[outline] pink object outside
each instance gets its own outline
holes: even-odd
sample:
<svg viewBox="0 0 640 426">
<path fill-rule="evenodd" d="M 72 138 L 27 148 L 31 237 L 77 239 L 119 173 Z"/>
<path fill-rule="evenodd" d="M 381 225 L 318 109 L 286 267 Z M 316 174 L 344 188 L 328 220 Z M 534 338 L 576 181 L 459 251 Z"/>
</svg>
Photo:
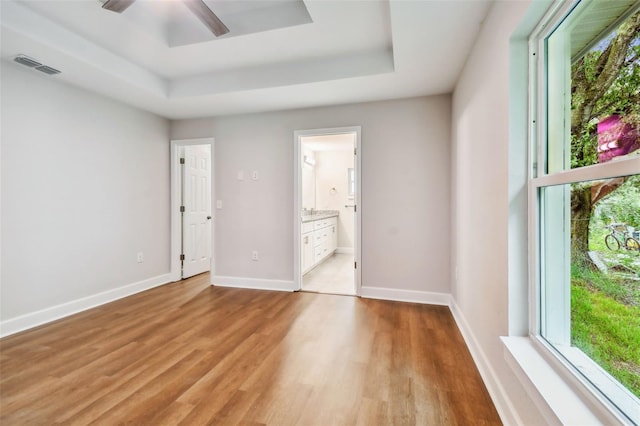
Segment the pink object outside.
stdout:
<svg viewBox="0 0 640 426">
<path fill-rule="evenodd" d="M 598 161 L 601 163 L 608 161 L 615 157 L 622 156 L 634 151 L 640 148 L 640 132 L 629 124 L 622 121 L 621 115 L 612 115 L 600 121 L 597 126 L 598 140 Z"/>
</svg>

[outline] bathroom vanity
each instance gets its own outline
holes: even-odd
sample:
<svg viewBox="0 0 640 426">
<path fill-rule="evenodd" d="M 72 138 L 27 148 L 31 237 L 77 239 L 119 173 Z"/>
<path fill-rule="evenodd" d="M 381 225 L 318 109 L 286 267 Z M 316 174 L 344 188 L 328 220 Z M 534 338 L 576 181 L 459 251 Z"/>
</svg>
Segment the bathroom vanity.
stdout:
<svg viewBox="0 0 640 426">
<path fill-rule="evenodd" d="M 302 214 L 301 234 L 302 260 L 302 274 L 306 273 L 322 262 L 336 251 L 338 239 L 338 211 L 319 211 L 308 214 Z"/>
</svg>

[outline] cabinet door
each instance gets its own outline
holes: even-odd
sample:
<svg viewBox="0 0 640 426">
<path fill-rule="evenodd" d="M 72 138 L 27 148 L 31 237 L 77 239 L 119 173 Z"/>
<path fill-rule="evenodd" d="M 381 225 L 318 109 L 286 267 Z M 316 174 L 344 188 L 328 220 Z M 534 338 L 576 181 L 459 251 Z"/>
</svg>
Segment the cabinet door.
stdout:
<svg viewBox="0 0 640 426">
<path fill-rule="evenodd" d="M 323 233 L 322 234 L 322 257 L 323 259 L 329 255 L 331 254 L 330 245 L 331 247 L 331 227 L 326 227 L 322 229 Z"/>
<path fill-rule="evenodd" d="M 312 243 L 314 247 L 320 246 L 324 240 L 325 236 L 325 233 L 323 229 L 317 229 L 312 233 L 313 237 L 313 243 Z"/>
<path fill-rule="evenodd" d="M 313 237 L 313 233 L 307 233 L 302 235 L 302 270 L 303 274 L 311 268 L 314 264 Z"/>
<path fill-rule="evenodd" d="M 329 247 L 331 252 L 335 251 L 337 249 L 338 237 L 338 228 L 336 224 L 333 224 L 329 229 L 330 233 L 329 238 L 330 242 Z"/>
<path fill-rule="evenodd" d="M 325 247 L 324 244 L 319 244 L 314 247 L 313 250 L 314 261 L 314 265 L 320 263 L 320 262 L 323 258 L 324 252 Z"/>
</svg>

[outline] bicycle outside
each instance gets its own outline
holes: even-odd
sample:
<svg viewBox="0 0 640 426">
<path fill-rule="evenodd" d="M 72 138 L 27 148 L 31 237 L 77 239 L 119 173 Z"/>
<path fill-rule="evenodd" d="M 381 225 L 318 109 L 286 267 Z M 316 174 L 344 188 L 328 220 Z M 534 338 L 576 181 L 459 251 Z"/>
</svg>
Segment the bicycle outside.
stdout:
<svg viewBox="0 0 640 426">
<path fill-rule="evenodd" d="M 609 250 L 615 251 L 620 250 L 621 247 L 627 250 L 639 253 L 640 255 L 640 231 L 635 231 L 633 227 L 627 225 L 622 223 L 612 223 L 607 226 L 610 232 L 609 234 L 605 236 L 605 244 Z"/>
</svg>

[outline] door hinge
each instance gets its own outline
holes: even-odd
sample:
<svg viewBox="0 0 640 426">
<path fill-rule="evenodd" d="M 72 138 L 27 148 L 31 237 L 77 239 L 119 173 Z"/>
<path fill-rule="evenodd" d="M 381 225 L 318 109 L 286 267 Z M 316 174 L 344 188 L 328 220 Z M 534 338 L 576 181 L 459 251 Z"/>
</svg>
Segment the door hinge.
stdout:
<svg viewBox="0 0 640 426">
<path fill-rule="evenodd" d="M 185 164 L 185 158 L 180 158 L 180 164 Z"/>
<path fill-rule="evenodd" d="M 357 262 L 354 262 L 354 269 L 357 269 Z"/>
<path fill-rule="evenodd" d="M 184 261 L 185 260 L 185 256 L 184 254 L 180 254 L 180 261 Z"/>
<path fill-rule="evenodd" d="M 357 148 L 354 148 L 354 156 L 358 155 L 357 154 Z"/>
<path fill-rule="evenodd" d="M 180 212 L 183 213 L 185 212 L 185 206 L 180 206 Z"/>
<path fill-rule="evenodd" d="M 357 205 L 354 205 L 354 213 L 357 212 Z"/>
</svg>

